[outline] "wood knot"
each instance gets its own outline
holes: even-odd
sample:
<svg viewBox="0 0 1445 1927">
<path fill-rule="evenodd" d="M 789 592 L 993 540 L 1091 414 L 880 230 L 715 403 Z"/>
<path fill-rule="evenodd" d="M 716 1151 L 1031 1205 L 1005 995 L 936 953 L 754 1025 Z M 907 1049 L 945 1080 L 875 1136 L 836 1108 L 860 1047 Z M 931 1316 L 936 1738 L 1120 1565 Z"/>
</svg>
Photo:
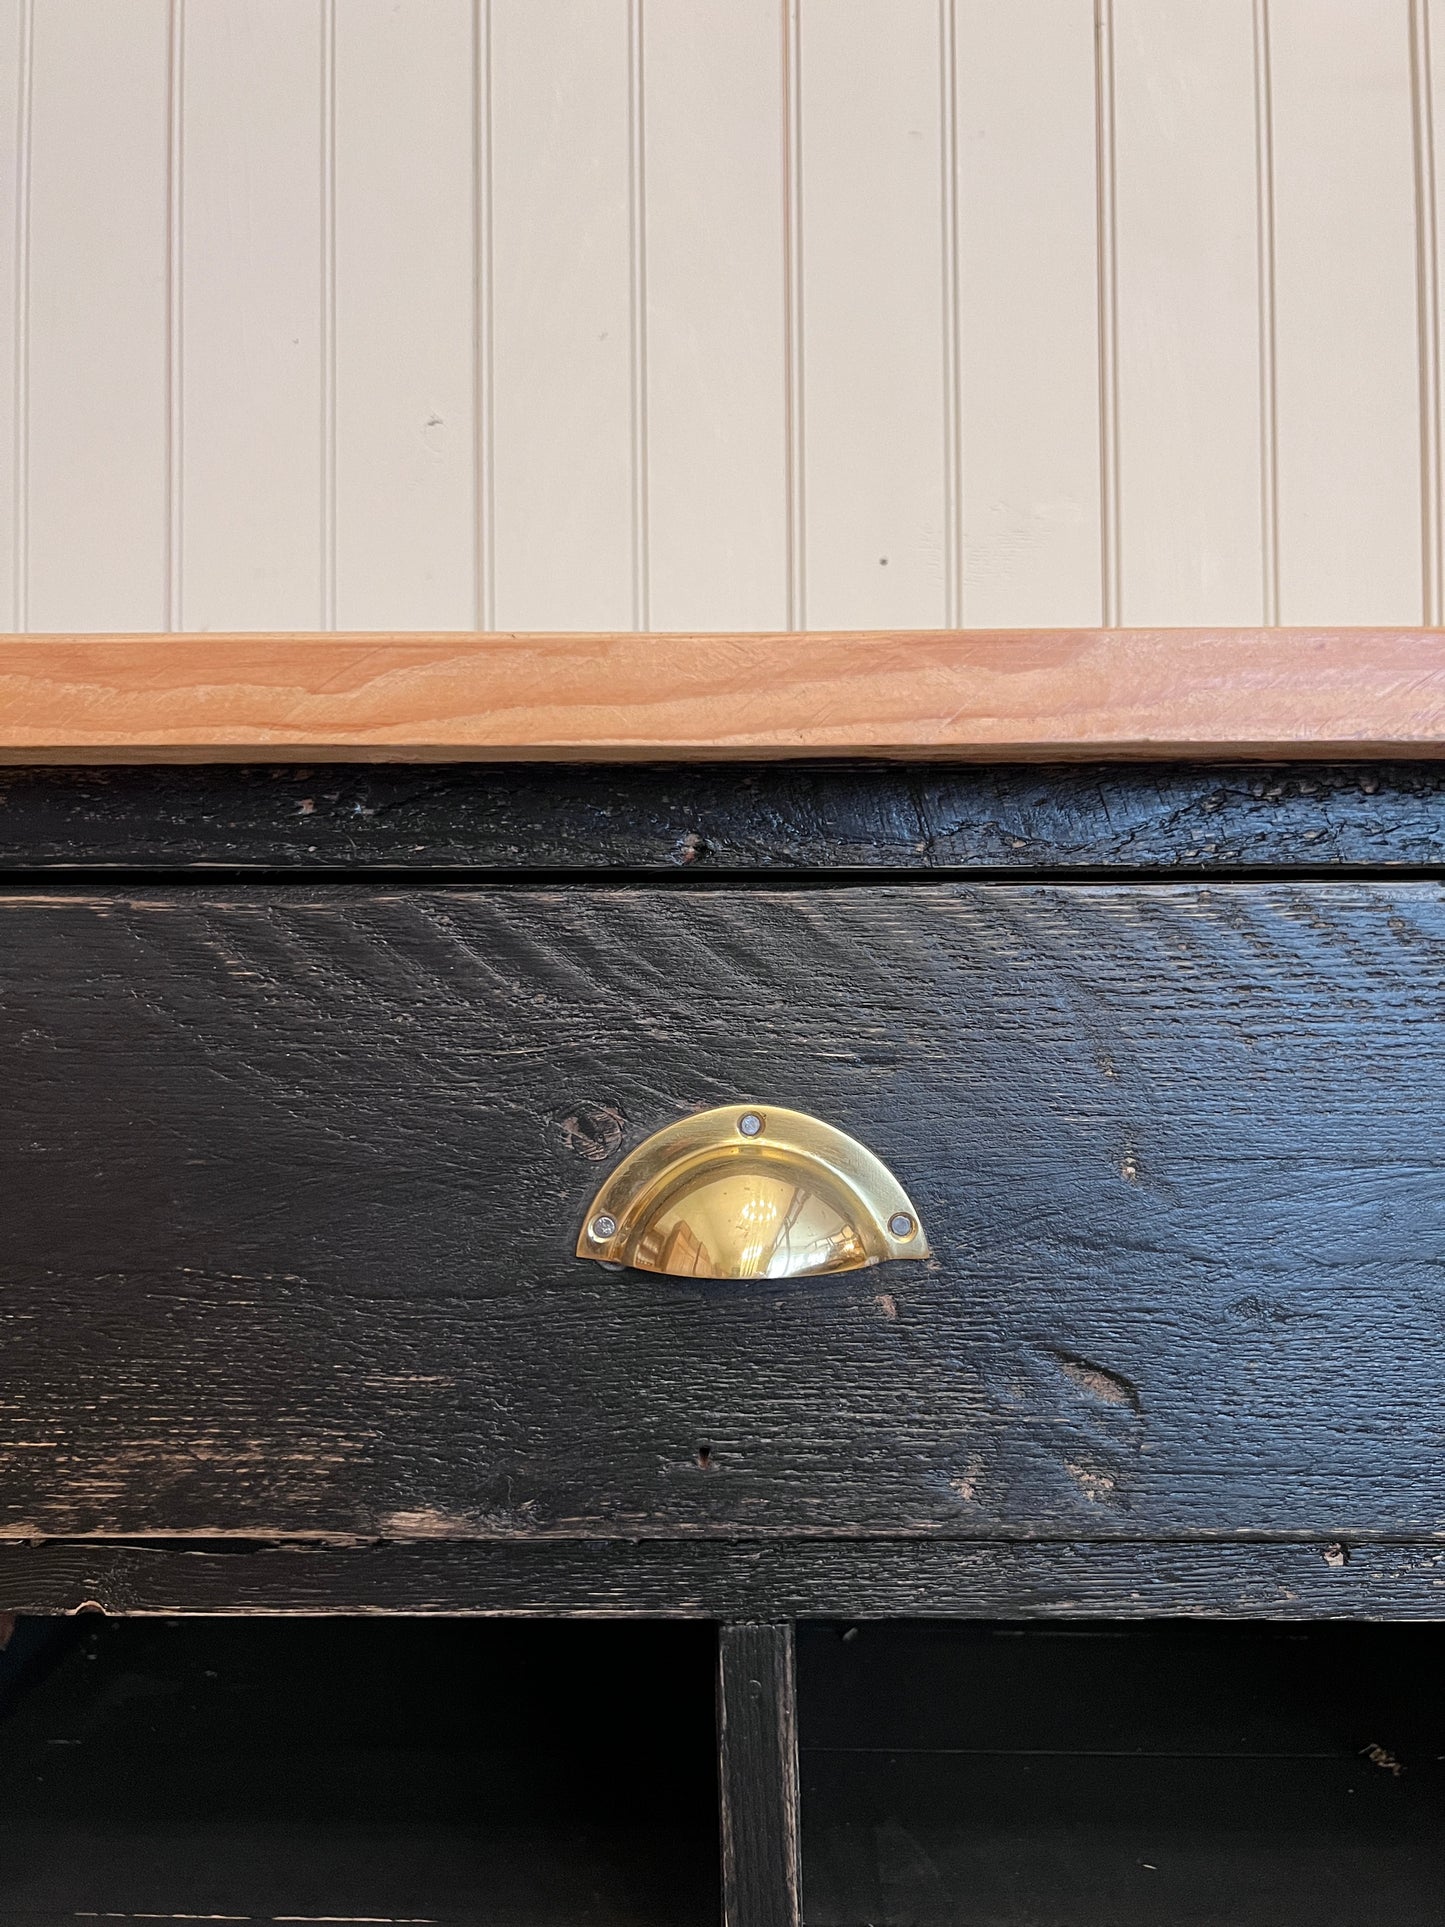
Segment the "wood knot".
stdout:
<svg viewBox="0 0 1445 1927">
<path fill-rule="evenodd" d="M 563 1146 L 573 1154 L 591 1162 L 600 1162 L 614 1155 L 620 1146 L 626 1131 L 625 1115 L 617 1104 L 580 1105 L 576 1112 L 563 1118 L 558 1127 Z"/>
</svg>

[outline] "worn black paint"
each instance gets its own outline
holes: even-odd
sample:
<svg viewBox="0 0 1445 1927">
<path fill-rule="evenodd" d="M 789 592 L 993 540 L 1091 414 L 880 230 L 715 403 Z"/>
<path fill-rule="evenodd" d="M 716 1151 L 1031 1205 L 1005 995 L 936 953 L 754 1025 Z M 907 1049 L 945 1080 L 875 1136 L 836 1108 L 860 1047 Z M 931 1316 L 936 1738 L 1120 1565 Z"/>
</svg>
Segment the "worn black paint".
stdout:
<svg viewBox="0 0 1445 1927">
<path fill-rule="evenodd" d="M 556 1614 L 721 1619 L 725 1891 L 732 1920 L 792 1924 L 799 1906 L 791 1628 L 795 1617 L 1437 1619 L 1445 1613 L 1445 1474 L 1440 1432 L 1445 911 L 1433 882 L 1445 851 L 1445 765 L 1329 766 L 117 769 L 0 771 L 0 872 L 55 880 L 1 907 L 0 1605 L 34 1612 Z M 922 1205 L 938 1260 L 798 1286 L 695 1285 L 593 1271 L 569 1258 L 570 1236 L 601 1173 L 648 1128 L 741 1092 L 800 1103 L 856 1130 L 894 1162 Z M 872 1886 L 816 1860 L 818 1919 L 918 1917 L 954 1904 L 898 1875 L 883 1832 Z M 937 1771 L 892 1766 L 893 1833 L 939 1796 Z M 1209 875 L 1390 873 L 1400 882 L 1210 886 Z M 143 894 L 55 889 L 57 871 L 176 878 Z M 1053 888 L 939 887 L 937 873 L 1061 877 Z M 285 885 L 305 873 L 394 875 L 397 888 Z M 876 872 L 915 888 L 807 888 Z M 279 879 L 219 893 L 207 870 Z M 606 888 L 607 875 L 664 880 L 671 890 Z M 436 889 L 485 874 L 511 892 Z M 1118 888 L 1060 887 L 1112 871 Z"/>
<path fill-rule="evenodd" d="M 177 886 L 137 896 L 45 888 L 0 905 L 0 1059 L 6 1066 L 0 1519 L 9 1537 L 143 1533 L 405 1540 L 800 1534 L 1158 1540 L 1261 1534 L 1432 1539 L 1445 1529 L 1439 1359 L 1445 1310 L 1445 892 L 1434 882 L 1165 886 L 961 885 L 724 891 Z M 829 1279 L 751 1286 L 607 1272 L 572 1257 L 576 1225 L 611 1155 L 684 1110 L 745 1095 L 799 1105 L 852 1129 L 895 1167 L 920 1206 L 937 1258 Z"/>
<path fill-rule="evenodd" d="M 169 872 L 195 869 L 456 872 L 655 870 L 692 875 L 759 870 L 1040 870 L 1435 866 L 1445 861 L 1445 763 L 1318 765 L 1091 764 L 1050 766 L 707 765 L 702 766 L 370 765 L 0 769 L 0 870 L 15 874 L 82 868 Z"/>
<path fill-rule="evenodd" d="M 900 1618 L 1153 1621 L 1177 1617 L 1300 1622 L 1314 1619 L 1432 1621 L 1445 1620 L 1445 1546 L 1278 1544 L 1219 1542 L 1150 1545 L 1126 1541 L 688 1540 L 377 1544 L 348 1548 L 295 1544 L 62 1541 L 0 1544 L 0 1595 L 27 1612 L 142 1614 L 251 1612 L 524 1615 L 720 1620 L 829 1618 L 866 1620 Z"/>
<path fill-rule="evenodd" d="M 723 1927 L 800 1927 L 801 1913 L 796 1669 L 793 1626 L 789 1623 L 735 1622 L 719 1628 L 717 1704 Z"/>
</svg>

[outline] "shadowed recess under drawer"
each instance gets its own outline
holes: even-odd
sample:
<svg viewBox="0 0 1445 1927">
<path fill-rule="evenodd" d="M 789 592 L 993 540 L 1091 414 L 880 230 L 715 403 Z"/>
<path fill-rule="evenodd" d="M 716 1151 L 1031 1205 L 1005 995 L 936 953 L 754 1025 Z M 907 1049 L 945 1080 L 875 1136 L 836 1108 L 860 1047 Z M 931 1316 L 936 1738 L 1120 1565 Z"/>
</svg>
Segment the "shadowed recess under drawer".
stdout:
<svg viewBox="0 0 1445 1927">
<path fill-rule="evenodd" d="M 90 1621 L 55 1632 L 47 1673 L 35 1662 L 8 1693 L 0 1663 L 0 1917 L 11 1927 L 69 1927 L 78 1920 L 374 1923 L 381 1927 L 713 1927 L 718 1911 L 712 1712 L 713 1641 L 708 1629 L 468 1625 L 452 1621 Z"/>
<path fill-rule="evenodd" d="M 804 1911 L 808 1927 L 1187 1927 L 1435 1927 L 1445 1878 L 1445 1641 L 1441 1628 L 1196 1626 L 1125 1628 L 1097 1625 L 1063 1632 L 1003 1626 L 804 1627 L 799 1634 Z"/>
</svg>

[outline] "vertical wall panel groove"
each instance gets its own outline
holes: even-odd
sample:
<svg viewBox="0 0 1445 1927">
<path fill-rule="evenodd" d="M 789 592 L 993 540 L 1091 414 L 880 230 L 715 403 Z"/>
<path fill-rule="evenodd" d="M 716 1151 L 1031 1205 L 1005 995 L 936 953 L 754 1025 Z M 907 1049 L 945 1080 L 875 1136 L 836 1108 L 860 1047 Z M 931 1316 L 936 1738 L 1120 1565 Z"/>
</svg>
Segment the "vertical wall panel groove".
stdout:
<svg viewBox="0 0 1445 1927">
<path fill-rule="evenodd" d="M 1113 0 L 1094 0 L 1095 57 L 1098 285 L 1098 381 L 1101 530 L 1102 620 L 1107 627 L 1122 622 L 1121 508 L 1118 436 L 1117 256 L 1115 230 L 1116 183 L 1115 168 Z"/>
<path fill-rule="evenodd" d="M 184 89 L 184 48 L 185 0 L 170 0 L 168 43 L 167 247 L 166 262 L 167 317 L 165 350 L 167 390 L 166 461 L 166 629 L 175 631 L 184 627 L 183 583 L 184 395 L 183 351 Z"/>
<path fill-rule="evenodd" d="M 1445 622 L 1445 447 L 1445 400 L 1441 379 L 1441 257 L 1439 213 L 1445 202 L 1445 151 L 1437 131 L 1445 121 L 1445 62 L 1440 53 L 1441 0 L 1421 0 L 1416 17 L 1417 44 L 1415 86 L 1422 91 L 1418 107 L 1424 141 L 1417 141 L 1417 210 L 1419 247 L 1426 283 L 1420 290 L 1421 387 L 1424 550 L 1435 602 L 1426 620 Z M 1421 165 L 1428 167 L 1428 178 L 1420 178 Z"/>
<path fill-rule="evenodd" d="M 321 627 L 330 631 L 336 628 L 337 600 L 337 326 L 336 301 L 336 0 L 320 0 L 321 14 L 321 159 L 321 445 L 320 538 L 321 560 Z"/>
<path fill-rule="evenodd" d="M 631 384 L 632 627 L 645 631 L 650 625 L 648 434 L 646 127 L 643 0 L 628 0 L 628 162 Z"/>
<path fill-rule="evenodd" d="M 209 0 L 187 8 L 184 61 L 180 362 L 184 419 L 182 601 L 189 628 L 318 628 L 333 622 L 330 555 L 334 516 L 331 440 L 335 414 L 331 343 L 334 309 L 331 0 Z"/>
<path fill-rule="evenodd" d="M 169 1 L 41 0 L 34 17 L 28 231 L 27 614 L 38 629 L 159 629 L 166 620 L 166 296 Z"/>
<path fill-rule="evenodd" d="M 473 421 L 475 624 L 487 631 L 495 627 L 493 376 L 493 282 L 492 23 L 491 0 L 473 0 L 473 131 L 472 176 L 474 206 L 472 315 L 473 331 L 474 391 Z"/>
<path fill-rule="evenodd" d="M 1438 316 L 1438 256 L 1430 19 L 1428 0 L 1410 0 L 1412 126 L 1414 155 L 1417 306 L 1420 377 L 1420 448 L 1422 547 L 1422 612 L 1425 623 L 1438 625 L 1442 621 L 1441 437 Z"/>
<path fill-rule="evenodd" d="M 969 624 L 1006 627 L 1098 624 L 1101 617 L 1100 443 L 1095 61 L 1092 5 L 1073 0 L 950 0 L 956 17 L 955 76 L 958 140 L 955 199 L 958 234 L 958 384 L 961 413 L 962 617 Z"/>
<path fill-rule="evenodd" d="M 1259 335 L 1259 411 L 1262 621 L 1272 626 L 1279 622 L 1278 432 L 1276 385 L 1275 260 L 1273 119 L 1270 49 L 1269 0 L 1253 0 L 1257 266 Z"/>
<path fill-rule="evenodd" d="M 347 0 L 336 10 L 335 77 L 334 356 L 336 623 L 341 627 L 466 629 L 476 624 L 478 597 L 478 289 L 477 56 L 475 0 Z"/>
<path fill-rule="evenodd" d="M 1423 580 L 1420 436 L 1420 360 L 1409 0 L 1270 0 L 1270 45 L 1274 141 L 1281 620 L 1287 623 L 1387 624 L 1419 621 Z"/>
<path fill-rule="evenodd" d="M 11 539 L 7 546 L 10 571 L 9 595 L 12 629 L 19 631 L 28 628 L 28 511 L 30 195 L 34 25 L 34 0 L 21 0 L 9 39 L 16 48 L 14 178 L 11 324 L 12 341 L 10 501 Z"/>
<path fill-rule="evenodd" d="M 1113 243 L 1116 481 L 1128 527 L 1119 552 L 1120 606 L 1131 623 L 1246 624 L 1259 620 L 1261 575 L 1259 302 L 1254 25 L 1251 0 L 1112 0 Z"/>
<path fill-rule="evenodd" d="M 1100 411 L 1098 407 L 1098 269 L 1092 8 L 1071 0 L 952 0 L 956 19 L 959 401 L 961 409 L 961 619 L 988 629 L 1100 621 Z"/>
<path fill-rule="evenodd" d="M 777 0 L 645 0 L 645 156 L 645 385 L 648 616 L 656 628 L 779 628 L 787 626 L 787 466 L 784 71 Z"/>
<path fill-rule="evenodd" d="M 829 0 L 820 5 L 804 0 L 800 15 L 806 452 L 807 623 L 819 627 L 939 626 L 944 616 L 945 458 L 942 331 L 941 192 L 937 0 Z"/>
<path fill-rule="evenodd" d="M 945 447 L 945 571 L 944 594 L 945 621 L 950 628 L 962 624 L 963 484 L 962 398 L 960 373 L 961 339 L 959 273 L 958 173 L 959 169 L 957 44 L 956 0 L 939 0 L 941 154 L 942 158 L 941 228 L 944 363 L 943 380 Z"/>
<path fill-rule="evenodd" d="M 805 397 L 803 352 L 802 107 L 801 0 L 780 0 L 783 38 L 784 118 L 784 253 L 786 324 L 784 376 L 787 422 L 787 451 L 786 455 L 787 629 L 800 630 L 806 626 L 806 482 Z"/>
<path fill-rule="evenodd" d="M 633 391 L 628 0 L 492 0 L 493 301 L 496 620 L 500 628 L 630 628 L 634 620 Z"/>
</svg>

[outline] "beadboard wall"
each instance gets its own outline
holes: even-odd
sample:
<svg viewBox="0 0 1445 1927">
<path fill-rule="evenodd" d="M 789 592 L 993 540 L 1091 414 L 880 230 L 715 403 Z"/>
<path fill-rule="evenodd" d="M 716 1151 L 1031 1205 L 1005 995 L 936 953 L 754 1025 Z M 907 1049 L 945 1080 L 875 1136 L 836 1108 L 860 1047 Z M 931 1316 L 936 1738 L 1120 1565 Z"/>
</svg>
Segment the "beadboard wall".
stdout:
<svg viewBox="0 0 1445 1927">
<path fill-rule="evenodd" d="M 1445 123 L 1444 0 L 0 0 L 0 358 L 0 619 L 17 629 L 692 628 L 1438 622 L 1441 616 L 1439 218 Z"/>
</svg>

